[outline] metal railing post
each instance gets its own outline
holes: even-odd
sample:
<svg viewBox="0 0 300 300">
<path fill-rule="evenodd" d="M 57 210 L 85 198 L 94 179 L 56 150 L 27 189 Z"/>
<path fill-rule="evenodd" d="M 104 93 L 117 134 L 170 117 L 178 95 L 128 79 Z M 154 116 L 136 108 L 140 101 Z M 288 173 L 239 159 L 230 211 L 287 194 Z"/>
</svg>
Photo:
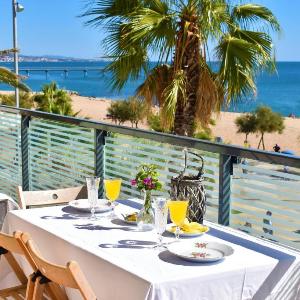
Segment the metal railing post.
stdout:
<svg viewBox="0 0 300 300">
<path fill-rule="evenodd" d="M 219 163 L 219 202 L 218 219 L 218 223 L 224 225 L 228 226 L 230 223 L 230 215 L 231 205 L 230 201 L 231 193 L 231 176 L 233 173 L 232 157 L 228 155 L 221 154 L 220 156 Z"/>
<path fill-rule="evenodd" d="M 26 116 L 22 115 L 21 120 L 21 147 L 22 167 L 22 186 L 23 190 L 28 191 L 29 189 L 29 175 L 30 177 L 29 170 L 29 143 L 28 138 L 29 132 L 30 116 Z"/>
<path fill-rule="evenodd" d="M 102 130 L 96 129 L 95 130 L 95 141 L 94 145 L 95 149 L 95 154 L 94 158 L 95 160 L 94 164 L 95 168 L 95 176 L 97 176 L 101 178 L 100 186 L 99 189 L 99 193 L 98 193 L 100 198 L 103 198 L 104 189 L 103 184 L 103 179 L 105 175 L 105 163 L 104 165 L 105 159 L 104 153 L 105 145 L 105 137 L 107 136 L 107 132 Z"/>
</svg>

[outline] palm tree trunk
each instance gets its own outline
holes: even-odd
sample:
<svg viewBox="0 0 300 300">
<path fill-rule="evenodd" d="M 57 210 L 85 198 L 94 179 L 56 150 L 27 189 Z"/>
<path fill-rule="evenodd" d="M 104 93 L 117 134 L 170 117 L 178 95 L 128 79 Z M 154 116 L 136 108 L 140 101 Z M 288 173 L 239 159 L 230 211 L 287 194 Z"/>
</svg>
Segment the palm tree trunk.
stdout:
<svg viewBox="0 0 300 300">
<path fill-rule="evenodd" d="M 183 16 L 180 22 L 180 28 L 177 37 L 177 42 L 175 51 L 174 68 L 175 71 L 179 69 L 184 70 L 186 77 L 186 100 L 182 99 L 177 99 L 177 104 L 174 123 L 174 130 L 176 134 L 192 136 L 195 130 L 196 103 L 197 99 L 197 92 L 199 88 L 200 78 L 200 46 L 199 29 L 197 23 L 197 15 Z M 184 28 L 186 22 L 190 22 L 187 34 Z"/>
</svg>

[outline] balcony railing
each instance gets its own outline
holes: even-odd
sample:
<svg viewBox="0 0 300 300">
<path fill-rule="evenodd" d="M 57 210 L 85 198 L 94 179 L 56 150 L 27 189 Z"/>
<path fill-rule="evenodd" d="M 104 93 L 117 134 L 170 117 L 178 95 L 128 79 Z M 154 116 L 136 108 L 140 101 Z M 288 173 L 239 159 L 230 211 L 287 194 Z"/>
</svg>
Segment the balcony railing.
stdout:
<svg viewBox="0 0 300 300">
<path fill-rule="evenodd" d="M 145 161 L 159 166 L 162 179 L 165 184 L 164 194 L 168 195 L 170 178 L 181 171 L 183 167 L 183 151 L 185 147 L 203 156 L 205 161 L 205 184 L 208 197 L 206 219 L 239 229 L 259 237 L 262 237 L 300 249 L 300 157 L 261 151 L 195 139 L 107 124 L 89 120 L 56 115 L 34 111 L 0 106 L 0 191 L 16 198 L 16 185 L 22 185 L 24 190 L 35 190 L 61 188 L 84 183 L 86 176 L 91 175 L 119 177 L 123 179 L 121 198 L 140 197 L 139 193 L 130 186 L 130 180 L 135 176 L 137 166 Z M 196 158 L 191 157 L 190 171 L 195 173 L 198 166 Z"/>
</svg>

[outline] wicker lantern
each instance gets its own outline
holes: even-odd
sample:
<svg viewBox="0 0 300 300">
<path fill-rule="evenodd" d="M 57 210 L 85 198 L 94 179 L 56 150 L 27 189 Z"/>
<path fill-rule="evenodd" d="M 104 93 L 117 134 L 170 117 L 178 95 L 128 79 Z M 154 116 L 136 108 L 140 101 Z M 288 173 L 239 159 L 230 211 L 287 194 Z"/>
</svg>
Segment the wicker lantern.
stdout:
<svg viewBox="0 0 300 300">
<path fill-rule="evenodd" d="M 173 199 L 183 197 L 189 200 L 188 212 L 187 216 L 190 222 L 194 222 L 203 223 L 203 218 L 205 213 L 206 207 L 206 196 L 205 189 L 203 183 L 203 171 L 204 163 L 203 158 L 199 155 L 185 150 L 185 164 L 184 169 L 178 176 L 171 178 L 171 190 L 170 194 Z M 192 154 L 198 157 L 201 161 L 201 165 L 198 173 L 196 176 L 190 175 L 186 173 L 187 167 L 187 155 L 188 153 Z"/>
</svg>

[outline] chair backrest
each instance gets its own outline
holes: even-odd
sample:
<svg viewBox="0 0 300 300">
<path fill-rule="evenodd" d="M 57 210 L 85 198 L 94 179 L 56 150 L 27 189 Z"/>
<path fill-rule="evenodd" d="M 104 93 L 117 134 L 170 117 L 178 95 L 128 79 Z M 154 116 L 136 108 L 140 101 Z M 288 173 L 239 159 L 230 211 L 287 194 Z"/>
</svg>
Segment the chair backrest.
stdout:
<svg viewBox="0 0 300 300">
<path fill-rule="evenodd" d="M 18 186 L 17 190 L 19 198 L 19 204 L 20 208 L 25 209 L 29 207 L 40 206 L 53 205 L 67 203 L 72 200 L 83 198 L 87 198 L 87 191 L 86 186 L 80 186 L 61 189 L 53 190 L 31 191 L 23 191 L 21 186 Z"/>
<path fill-rule="evenodd" d="M 66 266 L 62 266 L 54 264 L 46 260 L 41 256 L 34 243 L 29 237 L 28 234 L 23 234 L 22 239 L 26 246 L 29 252 L 37 266 L 41 274 L 45 277 L 46 281 L 49 281 L 58 284 L 62 286 L 79 290 L 84 300 L 96 300 L 96 297 L 87 280 L 86 279 L 79 266 L 75 261 L 68 262 Z M 38 298 L 33 300 L 39 300 Z"/>
<path fill-rule="evenodd" d="M 0 232 L 0 255 L 4 255 L 5 258 L 19 280 L 22 284 L 26 284 L 27 282 L 27 278 L 19 264 L 13 255 L 13 254 L 17 254 L 25 256 L 27 260 L 33 269 L 33 270 L 37 270 L 35 264 L 31 258 L 30 255 L 25 255 L 24 249 L 23 249 L 18 240 L 19 239 L 21 238 L 21 234 L 19 232 L 15 232 L 13 236 L 5 234 Z"/>
</svg>

